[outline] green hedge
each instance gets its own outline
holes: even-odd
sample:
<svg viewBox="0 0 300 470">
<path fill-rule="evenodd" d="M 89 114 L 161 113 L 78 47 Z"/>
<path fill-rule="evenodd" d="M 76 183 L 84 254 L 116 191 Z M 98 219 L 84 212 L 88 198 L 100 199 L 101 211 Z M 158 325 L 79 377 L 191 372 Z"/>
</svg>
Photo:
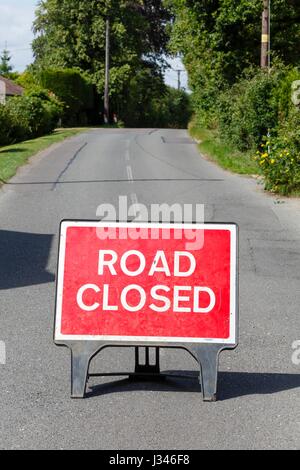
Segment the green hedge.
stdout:
<svg viewBox="0 0 300 470">
<path fill-rule="evenodd" d="M 75 69 L 70 69 L 48 68 L 37 73 L 37 80 L 41 87 L 50 91 L 64 104 L 64 111 L 62 117 L 62 124 L 66 126 L 86 125 L 89 120 L 89 114 L 92 113 L 95 105 L 95 91 L 94 87 L 88 79 L 81 73 Z"/>
<path fill-rule="evenodd" d="M 267 190 L 286 195 L 300 192 L 300 105 L 296 106 L 292 100 L 292 86 L 295 81 L 300 80 L 300 70 L 295 67 L 290 67 L 274 63 L 270 73 L 264 70 L 252 68 L 236 83 L 226 90 L 216 92 L 214 106 L 209 99 L 200 105 L 194 101 L 196 116 L 196 123 L 205 123 L 206 127 L 217 126 L 222 143 L 232 145 L 240 151 L 256 154 L 255 158 L 265 177 L 265 186 Z"/>
</svg>

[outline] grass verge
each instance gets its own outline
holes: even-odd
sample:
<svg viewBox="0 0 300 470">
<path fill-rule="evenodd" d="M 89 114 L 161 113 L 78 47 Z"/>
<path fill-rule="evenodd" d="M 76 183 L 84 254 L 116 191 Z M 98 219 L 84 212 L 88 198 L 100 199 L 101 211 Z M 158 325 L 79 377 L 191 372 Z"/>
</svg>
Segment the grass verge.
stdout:
<svg viewBox="0 0 300 470">
<path fill-rule="evenodd" d="M 49 135 L 4 147 L 0 147 L 0 182 L 7 182 L 11 177 L 15 175 L 18 168 L 19 167 L 27 162 L 29 158 L 41 151 L 44 150 L 53 144 L 60 142 L 87 129 L 84 128 L 77 128 L 75 129 L 60 129 Z"/>
<path fill-rule="evenodd" d="M 194 123 L 190 123 L 189 129 L 191 136 L 199 142 L 198 146 L 202 154 L 203 154 L 211 160 L 216 162 L 222 167 L 235 173 L 247 175 L 254 175 L 261 174 L 257 164 L 253 159 L 253 153 L 247 152 L 244 153 L 237 150 L 231 145 L 221 141 L 217 130 L 212 130 L 204 129 L 195 125 Z"/>
</svg>

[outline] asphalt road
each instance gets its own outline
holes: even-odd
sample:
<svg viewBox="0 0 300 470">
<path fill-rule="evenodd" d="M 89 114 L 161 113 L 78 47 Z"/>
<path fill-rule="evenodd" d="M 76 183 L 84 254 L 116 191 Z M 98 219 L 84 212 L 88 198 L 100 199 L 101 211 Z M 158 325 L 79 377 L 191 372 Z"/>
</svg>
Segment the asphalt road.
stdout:
<svg viewBox="0 0 300 470">
<path fill-rule="evenodd" d="M 221 449 L 300 448 L 300 366 L 292 363 L 292 343 L 300 338 L 300 202 L 284 201 L 264 194 L 255 180 L 232 175 L 202 158 L 185 131 L 167 130 L 94 130 L 76 137 L 32 159 L 11 182 L 0 189 L 0 299 L 0 340 L 6 341 L 7 365 L 0 365 L 0 447 L 7 449 L 67 449 L 80 448 L 103 449 Z M 127 195 L 130 201 L 137 203 L 204 203 L 206 221 L 237 222 L 240 228 L 240 345 L 236 351 L 221 353 L 218 403 L 203 403 L 197 379 L 170 379 L 164 382 L 133 383 L 121 378 L 93 379 L 89 385 L 88 397 L 85 401 L 70 400 L 70 355 L 67 349 L 54 347 L 52 340 L 58 227 L 62 218 L 95 219 L 97 207 L 104 202 L 117 204 L 119 195 Z M 108 349 L 93 361 L 91 371 L 133 370 L 134 358 L 132 350 Z M 187 352 L 162 350 L 162 370 L 197 371 L 197 364 Z"/>
</svg>

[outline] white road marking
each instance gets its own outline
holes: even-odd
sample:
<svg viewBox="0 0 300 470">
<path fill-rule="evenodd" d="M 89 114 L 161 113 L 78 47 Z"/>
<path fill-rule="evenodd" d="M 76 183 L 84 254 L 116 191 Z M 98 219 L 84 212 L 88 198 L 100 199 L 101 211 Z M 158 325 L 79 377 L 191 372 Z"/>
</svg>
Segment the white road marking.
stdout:
<svg viewBox="0 0 300 470">
<path fill-rule="evenodd" d="M 6 363 L 6 345 L 4 341 L 0 341 L 0 363 L 1 365 L 5 365 Z"/>
<path fill-rule="evenodd" d="M 125 154 L 125 158 L 128 163 L 130 160 L 130 153 L 128 149 L 127 149 Z"/>
<path fill-rule="evenodd" d="M 133 182 L 133 176 L 132 169 L 130 165 L 129 165 L 126 167 L 128 179 L 132 184 Z"/>
</svg>

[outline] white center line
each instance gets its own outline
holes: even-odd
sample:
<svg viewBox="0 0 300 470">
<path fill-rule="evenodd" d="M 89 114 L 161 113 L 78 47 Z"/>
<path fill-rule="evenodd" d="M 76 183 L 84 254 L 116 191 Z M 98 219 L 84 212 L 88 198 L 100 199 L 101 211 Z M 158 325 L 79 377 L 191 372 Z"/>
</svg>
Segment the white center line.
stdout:
<svg viewBox="0 0 300 470">
<path fill-rule="evenodd" d="M 128 165 L 126 168 L 127 172 L 127 174 L 129 182 L 133 183 L 133 175 L 131 166 Z"/>
</svg>

